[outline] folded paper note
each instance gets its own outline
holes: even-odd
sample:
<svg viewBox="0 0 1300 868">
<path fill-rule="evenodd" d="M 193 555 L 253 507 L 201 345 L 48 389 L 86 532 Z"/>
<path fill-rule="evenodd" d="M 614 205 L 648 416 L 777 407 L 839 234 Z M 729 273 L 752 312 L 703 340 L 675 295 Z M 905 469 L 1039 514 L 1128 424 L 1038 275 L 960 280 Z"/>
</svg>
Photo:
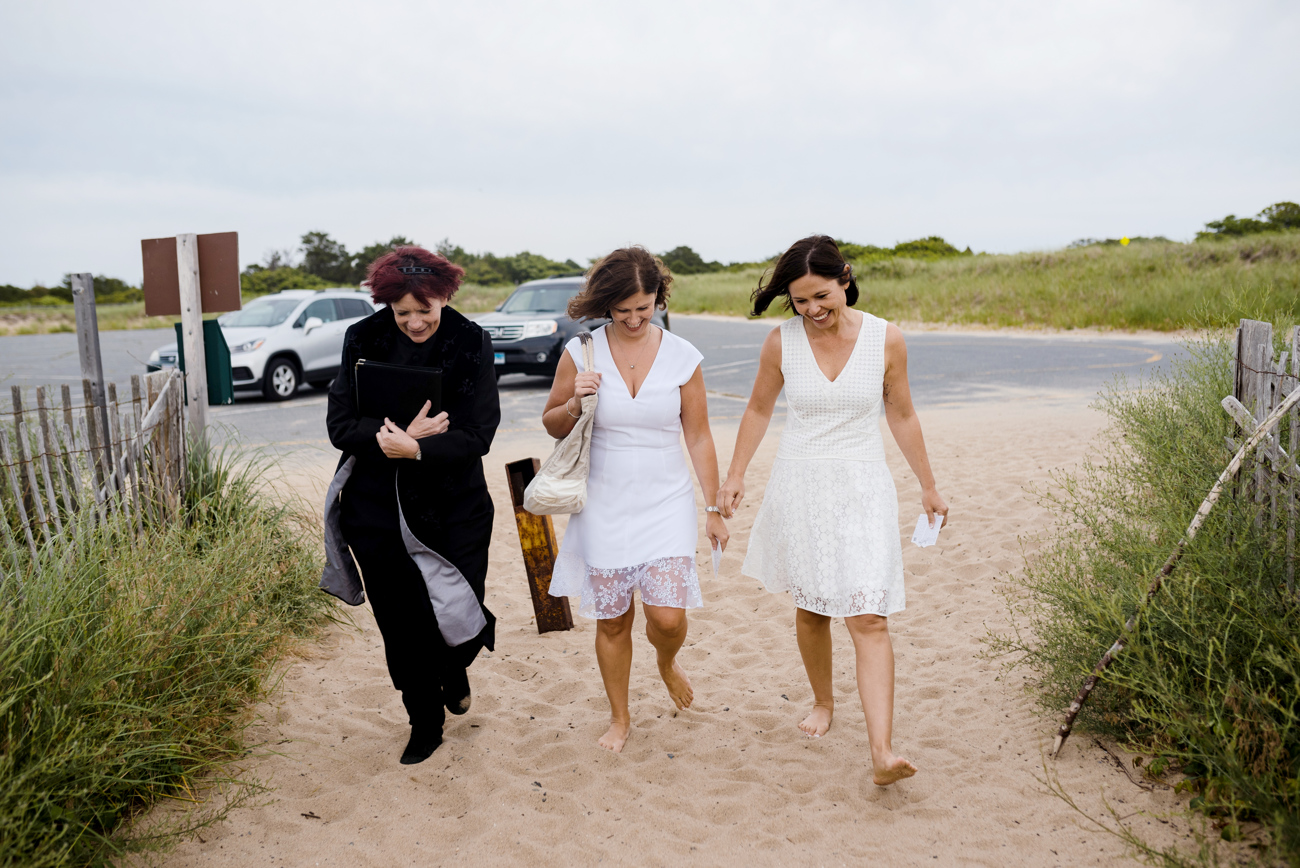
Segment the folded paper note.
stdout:
<svg viewBox="0 0 1300 868">
<path fill-rule="evenodd" d="M 937 541 L 940 529 L 944 523 L 944 517 L 936 513 L 934 522 L 932 526 L 925 513 L 918 517 L 916 527 L 911 538 L 912 542 L 919 547 L 926 547 L 934 545 Z"/>
</svg>

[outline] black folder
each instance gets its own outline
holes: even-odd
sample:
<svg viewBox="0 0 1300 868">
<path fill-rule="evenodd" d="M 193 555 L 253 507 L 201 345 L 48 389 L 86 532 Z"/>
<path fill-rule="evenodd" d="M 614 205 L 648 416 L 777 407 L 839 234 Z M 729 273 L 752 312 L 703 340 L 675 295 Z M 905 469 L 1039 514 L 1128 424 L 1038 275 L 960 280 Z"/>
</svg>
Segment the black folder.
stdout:
<svg viewBox="0 0 1300 868">
<path fill-rule="evenodd" d="M 427 416 L 432 417 L 441 412 L 441 369 L 392 364 L 361 359 L 355 365 L 356 403 L 360 416 L 364 418 L 389 419 L 401 428 L 406 428 L 414 419 L 427 400 L 432 404 Z"/>
</svg>

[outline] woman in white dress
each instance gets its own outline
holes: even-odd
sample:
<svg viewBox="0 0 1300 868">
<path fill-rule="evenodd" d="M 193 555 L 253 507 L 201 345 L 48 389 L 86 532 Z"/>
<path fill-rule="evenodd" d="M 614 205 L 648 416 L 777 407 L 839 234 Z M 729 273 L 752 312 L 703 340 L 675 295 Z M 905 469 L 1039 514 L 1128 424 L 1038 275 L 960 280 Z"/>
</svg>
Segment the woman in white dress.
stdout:
<svg viewBox="0 0 1300 868">
<path fill-rule="evenodd" d="M 719 479 L 715 449 L 710 430 L 700 354 L 690 343 L 650 323 L 655 308 L 665 309 L 673 276 L 653 254 L 638 246 L 615 251 L 590 268 L 583 291 L 568 304 L 571 318 L 609 318 L 613 322 L 593 331 L 595 371 L 581 371 L 583 354 L 577 337 L 569 342 L 560 361 L 542 420 L 548 432 L 558 439 L 568 434 L 581 416 L 581 397 L 597 393 L 586 506 L 570 518 L 554 568 L 549 592 L 556 596 L 581 596 L 580 615 L 597 619 L 596 654 L 611 709 L 610 728 L 599 740 L 600 746 L 619 753 L 628 737 L 631 721 L 628 701 L 634 617 L 633 592 L 640 591 L 648 639 L 655 648 L 659 672 L 677 709 L 689 708 L 693 699 L 692 685 L 676 656 L 687 634 L 686 609 L 703 605 L 695 562 L 698 533 L 695 493 L 680 443 L 684 440 L 707 504 L 716 503 Z M 705 526 L 711 545 L 725 547 L 728 534 L 718 506 L 708 506 Z"/>
<path fill-rule="evenodd" d="M 814 697 L 814 708 L 798 727 L 809 736 L 819 737 L 829 730 L 833 714 L 831 618 L 843 617 L 855 647 L 858 687 L 866 719 L 875 783 L 884 786 L 916 773 L 915 765 L 892 751 L 894 661 L 886 618 L 904 608 L 904 585 L 895 488 L 885 459 L 878 421 L 882 405 L 893 436 L 921 485 L 921 504 L 929 518 L 948 515 L 948 507 L 936 488 L 907 381 L 905 340 L 898 327 L 851 308 L 859 294 L 851 270 L 831 237 L 813 236 L 797 242 L 779 258 L 769 283 L 754 292 L 754 315 L 760 314 L 779 296 L 796 315 L 768 334 L 760 353 L 760 368 L 740 427 L 732 462 L 717 503 L 728 518 L 744 499 L 744 475 L 769 423 L 776 399 L 784 386 L 788 416 L 762 503 L 753 525 L 742 573 L 761 580 L 770 592 L 789 591 L 796 606 L 796 638 Z"/>
</svg>

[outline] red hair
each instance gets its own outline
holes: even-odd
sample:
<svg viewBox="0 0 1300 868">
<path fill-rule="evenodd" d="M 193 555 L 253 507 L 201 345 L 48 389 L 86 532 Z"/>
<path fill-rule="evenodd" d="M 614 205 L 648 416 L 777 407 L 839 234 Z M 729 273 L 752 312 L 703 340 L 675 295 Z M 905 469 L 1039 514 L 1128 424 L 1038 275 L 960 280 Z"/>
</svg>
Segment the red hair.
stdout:
<svg viewBox="0 0 1300 868">
<path fill-rule="evenodd" d="M 409 294 L 422 304 L 428 304 L 433 297 L 447 303 L 457 291 L 465 270 L 444 257 L 417 246 L 397 247 L 379 257 L 368 267 L 366 282 L 374 303 L 389 305 L 397 302 Z M 402 268 L 428 269 L 420 273 L 403 273 Z"/>
</svg>

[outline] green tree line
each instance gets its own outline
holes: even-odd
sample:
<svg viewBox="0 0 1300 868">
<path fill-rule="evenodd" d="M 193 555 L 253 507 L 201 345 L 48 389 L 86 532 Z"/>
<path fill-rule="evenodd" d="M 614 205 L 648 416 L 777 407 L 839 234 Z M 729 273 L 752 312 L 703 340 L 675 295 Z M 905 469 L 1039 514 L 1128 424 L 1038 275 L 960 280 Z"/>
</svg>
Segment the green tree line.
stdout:
<svg viewBox="0 0 1300 868">
<path fill-rule="evenodd" d="M 1216 237 L 1230 237 L 1264 233 L 1300 230 L 1300 204 L 1284 201 L 1271 205 L 1264 209 L 1254 218 L 1238 218 L 1230 213 L 1221 220 L 1208 222 L 1205 230 L 1197 233 L 1197 240 Z"/>
<path fill-rule="evenodd" d="M 296 251 L 273 251 L 262 262 L 248 265 L 240 276 L 244 295 L 261 295 L 289 289 L 311 289 L 360 285 L 371 261 L 393 248 L 417 243 L 401 235 L 349 252 L 344 244 L 322 231 L 305 232 Z M 466 270 L 466 282 L 487 286 L 507 286 L 542 278 L 583 273 L 586 267 L 570 259 L 559 261 L 528 251 L 502 256 L 488 252 L 472 253 L 446 239 L 436 245 L 437 251 Z M 841 240 L 837 241 L 849 261 L 889 268 L 889 260 L 906 259 L 926 261 L 973 255 L 969 246 L 962 251 L 937 235 L 884 247 Z M 1239 218 L 1231 214 L 1220 220 L 1209 221 L 1196 236 L 1198 240 L 1300 230 L 1300 205 L 1283 200 L 1265 208 L 1253 218 Z M 771 264 L 777 256 L 754 262 L 730 262 L 708 261 L 690 247 L 682 245 L 660 254 L 662 260 L 675 274 L 690 275 L 746 270 Z M 71 303 L 70 275 L 65 275 L 60 286 L 23 288 L 0 284 L 0 305 L 54 305 Z M 144 298 L 141 289 L 117 278 L 95 275 L 95 299 L 102 304 L 138 302 Z M 1121 239 L 1081 239 L 1071 243 L 1070 248 L 1121 244 Z M 1129 238 L 1129 242 L 1169 241 L 1160 236 Z"/>
<path fill-rule="evenodd" d="M 53 287 L 46 287 L 39 285 L 26 289 L 6 284 L 0 286 L 0 304 L 8 305 L 19 304 L 58 305 L 72 303 L 71 274 L 66 274 L 60 285 Z M 102 304 L 115 304 L 143 301 L 142 290 L 119 279 L 96 274 L 93 279 L 96 302 Z"/>
</svg>

